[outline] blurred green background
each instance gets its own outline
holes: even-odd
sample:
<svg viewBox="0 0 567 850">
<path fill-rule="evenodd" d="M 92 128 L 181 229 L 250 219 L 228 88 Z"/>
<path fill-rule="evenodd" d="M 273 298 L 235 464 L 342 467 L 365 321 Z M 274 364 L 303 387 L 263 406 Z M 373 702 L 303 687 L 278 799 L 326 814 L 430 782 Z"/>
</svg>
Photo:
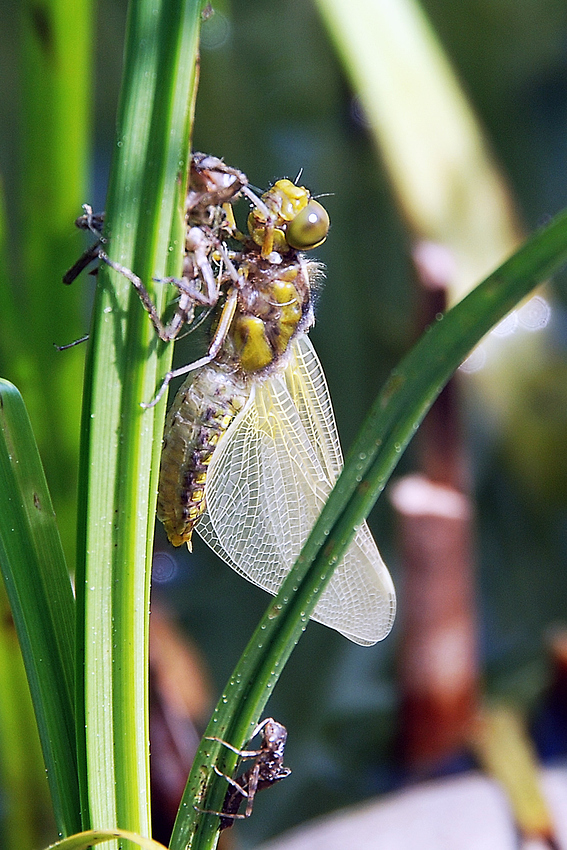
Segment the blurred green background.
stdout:
<svg viewBox="0 0 567 850">
<path fill-rule="evenodd" d="M 219 156 L 245 172 L 259 189 L 281 176 L 295 177 L 303 168 L 302 182 L 324 199 L 333 223 L 328 240 L 316 253 L 328 269 L 317 305 L 317 323 L 311 335 L 327 374 L 343 445 L 346 450 L 383 381 L 421 330 L 420 303 L 410 256 L 412 235 L 404 224 L 366 122 L 314 4 L 305 0 L 219 0 L 202 33 L 201 77 L 193 147 Z M 567 277 L 554 281 L 551 322 L 541 334 L 546 366 L 527 373 L 507 401 L 506 416 L 496 414 L 499 384 L 484 394 L 462 375 L 469 454 L 476 501 L 477 566 L 481 653 L 488 693 L 510 696 L 528 708 L 535 704 L 546 682 L 545 631 L 552 624 L 567 621 L 567 315 Z M 559 0 L 427 0 L 422 4 L 439 35 L 502 168 L 527 232 L 556 212 L 567 202 L 567 7 Z M 268 710 L 290 730 L 286 761 L 294 775 L 274 792 L 259 796 L 253 818 L 238 827 L 239 841 L 245 847 L 306 818 L 396 786 L 398 774 L 392 755 L 397 700 L 394 667 L 402 619 L 387 641 L 370 649 L 357 647 L 318 624 L 311 624 L 289 663 Z M 82 247 L 71 222 L 85 200 L 102 210 L 113 144 L 126 11 L 125 0 L 97 3 L 94 90 L 86 130 L 92 129 L 91 181 L 69 215 L 64 250 L 45 239 L 46 298 L 67 299 L 76 311 L 58 325 L 45 328 L 43 304 L 21 292 L 16 326 L 20 335 L 41 336 L 45 358 L 30 388 L 61 361 L 80 378 L 84 350 L 55 353 L 50 343 L 63 344 L 88 331 L 92 280 L 84 277 L 67 291 L 59 280 Z M 205 655 L 217 688 L 221 689 L 267 601 L 265 594 L 237 577 L 196 539 L 193 555 L 168 546 L 160 526 L 157 531 L 158 568 L 154 578 L 154 595 L 168 601 Z M 22 11 L 18 3 L 2 0 L 0 42 L 0 169 L 6 193 L 8 274 L 13 283 L 21 280 L 22 240 L 28 225 L 21 202 L 22 132 L 26 99 L 21 70 L 21 44 L 12 33 Z M 62 450 L 49 425 L 49 396 L 34 403 L 27 394 L 68 552 L 72 560 L 74 543 L 72 527 L 81 386 L 76 380 L 65 416 L 70 432 Z M 388 499 L 381 499 L 369 522 L 396 581 L 399 566 Z M 23 367 L 13 363 L 14 346 L 0 339 L 1 374 L 19 384 Z M 194 333 L 176 346 L 176 363 L 188 362 L 205 343 L 204 334 Z M 400 473 L 416 468 L 411 448 L 400 464 Z"/>
</svg>

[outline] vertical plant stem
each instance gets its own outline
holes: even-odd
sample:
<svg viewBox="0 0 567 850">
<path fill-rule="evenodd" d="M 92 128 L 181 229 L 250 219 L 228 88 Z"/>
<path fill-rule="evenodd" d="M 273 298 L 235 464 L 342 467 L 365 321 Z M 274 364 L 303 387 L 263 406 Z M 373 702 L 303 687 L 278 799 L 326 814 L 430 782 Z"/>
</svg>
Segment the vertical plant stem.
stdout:
<svg viewBox="0 0 567 850">
<path fill-rule="evenodd" d="M 165 404 L 143 411 L 139 403 L 151 399 L 171 359 L 171 347 L 161 344 L 129 281 L 103 266 L 99 273 L 85 390 L 81 468 L 78 594 L 78 665 L 85 656 L 85 678 L 77 683 L 78 731 L 84 827 L 104 828 L 118 826 L 147 836 L 150 832 L 147 695 L 149 586 L 157 478 Z M 117 140 L 107 207 L 106 248 L 110 258 L 137 272 L 150 290 L 153 278 L 180 271 L 182 252 L 183 203 L 187 174 L 191 112 L 194 96 L 201 2 L 190 0 L 132 0 L 129 10 L 124 77 L 119 110 Z M 163 285 L 157 308 L 161 309 L 168 293 Z"/>
</svg>

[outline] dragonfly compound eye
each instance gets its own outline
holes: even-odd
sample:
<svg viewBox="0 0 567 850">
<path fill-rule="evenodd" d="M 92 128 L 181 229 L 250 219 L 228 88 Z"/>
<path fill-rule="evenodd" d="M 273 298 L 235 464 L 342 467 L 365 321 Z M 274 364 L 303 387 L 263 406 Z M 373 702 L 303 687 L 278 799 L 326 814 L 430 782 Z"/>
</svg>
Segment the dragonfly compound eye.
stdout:
<svg viewBox="0 0 567 850">
<path fill-rule="evenodd" d="M 327 236 L 330 224 L 329 215 L 323 206 L 312 198 L 288 225 L 286 231 L 286 241 L 293 248 L 300 250 L 309 250 L 322 244 Z"/>
</svg>

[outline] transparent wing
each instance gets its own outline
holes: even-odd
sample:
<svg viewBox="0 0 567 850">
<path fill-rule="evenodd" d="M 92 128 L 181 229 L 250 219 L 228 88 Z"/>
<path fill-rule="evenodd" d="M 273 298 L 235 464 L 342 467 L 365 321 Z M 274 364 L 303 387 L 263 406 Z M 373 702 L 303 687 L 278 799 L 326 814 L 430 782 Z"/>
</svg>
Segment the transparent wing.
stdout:
<svg viewBox="0 0 567 850">
<path fill-rule="evenodd" d="M 295 561 L 343 465 L 337 430 L 327 387 L 320 363 L 308 338 L 302 335 L 293 342 L 290 360 L 285 370 L 256 385 L 247 405 L 231 425 L 214 453 L 208 474 L 206 488 L 207 511 L 196 529 L 208 545 L 237 572 L 274 595 Z M 395 611 L 395 596 L 392 580 L 365 522 L 335 572 L 312 616 L 316 620 L 337 630 L 356 643 L 370 645 L 385 637 L 391 628 Z"/>
</svg>

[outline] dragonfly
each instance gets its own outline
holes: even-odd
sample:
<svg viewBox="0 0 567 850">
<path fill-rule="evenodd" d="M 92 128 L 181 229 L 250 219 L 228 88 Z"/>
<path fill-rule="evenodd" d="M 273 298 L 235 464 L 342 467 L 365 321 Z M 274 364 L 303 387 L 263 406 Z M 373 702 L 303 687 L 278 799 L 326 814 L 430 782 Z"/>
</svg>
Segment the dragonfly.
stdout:
<svg viewBox="0 0 567 850">
<path fill-rule="evenodd" d="M 325 241 L 330 225 L 326 209 L 296 180 L 281 179 L 259 197 L 250 189 L 246 175 L 213 156 L 193 155 L 187 206 L 186 256 L 181 279 L 168 279 L 178 290 L 178 305 L 171 321 L 164 325 L 140 278 L 112 261 L 101 246 L 98 256 L 132 281 L 161 339 L 170 340 L 191 323 L 196 305 L 214 309 L 216 325 L 208 351 L 201 359 L 168 373 L 149 407 L 159 400 L 174 377 L 189 374 L 176 395 L 166 418 L 159 480 L 157 514 L 173 546 L 187 545 L 191 550 L 193 530 L 236 572 L 275 595 L 299 554 L 344 464 L 333 409 L 322 367 L 307 334 L 314 321 L 313 296 L 320 286 L 322 266 L 304 255 Z M 361 645 L 371 645 L 389 634 L 395 614 L 395 594 L 392 580 L 366 523 L 362 523 L 344 558 L 338 564 L 311 617 Z M 236 228 L 231 205 L 243 194 L 252 202 L 245 235 Z"/>
<path fill-rule="evenodd" d="M 314 321 L 313 296 L 323 272 L 320 264 L 307 260 L 303 252 L 320 245 L 330 227 L 327 213 L 305 188 L 287 179 L 277 181 L 252 208 L 248 220 L 249 235 L 240 251 L 231 256 L 238 280 L 229 280 L 213 345 L 204 359 L 177 371 L 193 372 L 177 393 L 166 420 L 161 464 L 157 514 L 174 546 L 191 545 L 193 530 L 235 571 L 268 592 L 276 594 L 295 561 L 343 467 L 343 460 L 331 400 L 321 365 L 307 334 Z M 347 553 L 339 563 L 312 616 L 357 643 L 369 646 L 389 634 L 395 613 L 395 593 L 390 576 L 366 523 L 361 524 Z"/>
</svg>

